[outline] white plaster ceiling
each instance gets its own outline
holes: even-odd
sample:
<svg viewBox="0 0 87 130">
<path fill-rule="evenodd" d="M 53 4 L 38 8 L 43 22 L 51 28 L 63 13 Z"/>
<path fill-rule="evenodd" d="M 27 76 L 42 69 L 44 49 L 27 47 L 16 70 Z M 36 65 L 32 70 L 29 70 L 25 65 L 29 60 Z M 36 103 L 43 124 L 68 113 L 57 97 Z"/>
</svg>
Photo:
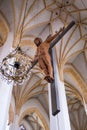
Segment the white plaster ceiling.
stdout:
<svg viewBox="0 0 87 130">
<path fill-rule="evenodd" d="M 20 44 L 22 47 L 30 57 L 31 58 L 33 58 L 36 50 L 36 48 L 33 42 L 33 39 L 38 36 L 42 38 L 43 40 L 51 33 L 53 34 L 62 27 L 66 27 L 73 19 L 76 23 L 75 26 L 73 26 L 71 30 L 62 38 L 56 46 L 55 50 L 57 57 L 60 72 L 63 71 L 65 84 L 68 86 L 68 90 L 67 87 L 66 86 L 66 90 L 68 94 L 68 99 L 76 97 L 77 100 L 82 101 L 82 97 L 85 98 L 86 103 L 87 103 L 87 99 L 86 95 L 85 97 L 83 96 L 87 94 L 87 0 L 28 0 L 26 15 L 25 16 L 25 20 L 23 29 L 22 40 Z M 36 75 L 32 74 L 32 81 L 30 78 L 29 82 L 25 83 L 23 87 L 21 88 L 15 87 L 13 91 L 13 96 L 14 94 L 16 104 L 15 106 L 21 109 L 22 104 L 23 105 L 24 101 L 27 102 L 31 98 L 35 98 L 40 102 L 47 114 L 49 116 L 48 110 L 48 103 L 47 84 L 43 79 L 43 75 L 41 71 L 38 66 L 36 66 L 33 71 Z M 12 35 L 13 39 L 13 47 L 16 47 L 18 44 L 20 33 L 20 31 L 23 19 L 25 6 L 26 2 L 25 0 L 4 0 L 2 1 L 0 0 L 0 12 L 3 16 L 8 24 L 8 26 Z M 72 93 L 68 93 L 68 91 L 69 87 L 71 88 L 69 91 Z M 40 87 L 36 88 L 38 84 L 39 86 Z M 1 46 L 0 50 L 2 50 Z M 47 107 L 44 107 L 46 105 Z M 28 49 L 27 51 L 25 50 Z M 61 78 L 61 73 L 60 76 Z"/>
</svg>

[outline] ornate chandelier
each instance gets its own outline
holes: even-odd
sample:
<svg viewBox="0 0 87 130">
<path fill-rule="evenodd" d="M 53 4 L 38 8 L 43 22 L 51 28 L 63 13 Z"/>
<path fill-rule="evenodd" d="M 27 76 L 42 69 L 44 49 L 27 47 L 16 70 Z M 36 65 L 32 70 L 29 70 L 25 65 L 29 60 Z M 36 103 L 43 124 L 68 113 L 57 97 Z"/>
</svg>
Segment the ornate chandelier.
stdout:
<svg viewBox="0 0 87 130">
<path fill-rule="evenodd" d="M 0 71 L 3 76 L 4 80 L 5 79 L 9 82 L 14 81 L 16 83 L 20 84 L 24 83 L 25 80 L 30 76 L 30 72 L 28 71 L 31 65 L 31 61 L 29 57 L 22 51 L 20 47 L 18 47 L 6 57 L 4 58 L 1 64 Z"/>
<path fill-rule="evenodd" d="M 3 59 L 1 64 L 0 67 L 0 71 L 3 78 L 4 79 L 8 81 L 8 83 L 12 81 L 14 81 L 15 84 L 23 84 L 25 80 L 29 78 L 30 74 L 29 70 L 30 70 L 31 65 L 31 61 L 28 55 L 24 53 L 19 45 L 20 44 L 23 30 L 23 28 L 25 17 L 27 6 L 27 1 L 29 0 L 26 0 L 26 4 L 24 14 L 24 16 L 21 29 L 21 33 L 20 35 L 18 47 L 14 50 L 7 56 Z"/>
</svg>

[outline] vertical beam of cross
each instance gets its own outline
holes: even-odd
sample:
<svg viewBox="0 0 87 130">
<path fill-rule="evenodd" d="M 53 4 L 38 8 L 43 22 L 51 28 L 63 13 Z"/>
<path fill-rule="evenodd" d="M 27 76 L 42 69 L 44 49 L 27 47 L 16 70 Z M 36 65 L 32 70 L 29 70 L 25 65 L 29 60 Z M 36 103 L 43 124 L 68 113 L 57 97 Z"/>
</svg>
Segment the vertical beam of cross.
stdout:
<svg viewBox="0 0 87 130">
<path fill-rule="evenodd" d="M 50 84 L 51 90 L 51 97 L 52 111 L 52 115 L 54 115 L 54 116 L 60 112 L 59 96 L 59 93 L 57 88 L 58 86 L 58 84 L 56 84 L 55 77 L 56 71 L 55 64 L 55 60 L 56 60 L 54 56 L 54 53 L 53 48 L 60 39 L 65 35 L 68 30 L 70 30 L 71 26 L 72 28 L 75 23 L 73 20 L 64 31 L 52 42 L 50 47 L 49 50 L 51 57 L 53 69 L 54 81 Z"/>
<path fill-rule="evenodd" d="M 52 115 L 54 115 L 54 116 L 60 112 L 59 98 L 58 89 L 57 90 L 58 84 L 56 84 L 55 78 L 56 74 L 55 61 L 56 60 L 54 56 L 54 52 L 53 48 L 51 49 L 50 50 L 51 60 L 53 68 L 53 72 L 54 80 L 50 85 L 51 89 L 51 95 L 50 99 L 51 97 L 52 111 Z"/>
</svg>

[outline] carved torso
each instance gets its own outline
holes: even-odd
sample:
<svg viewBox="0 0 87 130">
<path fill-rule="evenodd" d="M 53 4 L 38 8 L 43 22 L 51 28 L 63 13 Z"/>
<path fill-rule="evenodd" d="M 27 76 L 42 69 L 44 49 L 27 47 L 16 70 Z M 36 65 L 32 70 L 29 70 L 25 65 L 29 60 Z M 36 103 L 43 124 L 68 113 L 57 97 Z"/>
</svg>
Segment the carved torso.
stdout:
<svg viewBox="0 0 87 130">
<path fill-rule="evenodd" d="M 39 57 L 40 59 L 42 56 L 46 56 L 49 57 L 50 56 L 48 52 L 50 45 L 50 43 L 44 42 L 41 44 L 40 45 L 37 49 L 37 54 Z"/>
</svg>

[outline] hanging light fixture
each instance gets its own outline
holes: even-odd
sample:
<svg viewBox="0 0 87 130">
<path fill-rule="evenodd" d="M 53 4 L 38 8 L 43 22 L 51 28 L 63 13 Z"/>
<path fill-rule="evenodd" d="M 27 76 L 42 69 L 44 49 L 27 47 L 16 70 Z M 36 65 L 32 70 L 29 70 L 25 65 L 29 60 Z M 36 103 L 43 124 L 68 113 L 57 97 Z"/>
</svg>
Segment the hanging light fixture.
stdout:
<svg viewBox="0 0 87 130">
<path fill-rule="evenodd" d="M 28 55 L 24 53 L 19 45 L 21 42 L 22 35 L 23 29 L 25 18 L 27 8 L 27 4 L 28 0 L 26 0 L 26 4 L 24 13 L 24 17 L 22 23 L 21 31 L 19 41 L 19 43 L 16 49 L 14 50 L 7 56 L 3 59 L 0 67 L 0 71 L 3 78 L 4 79 L 8 81 L 8 83 L 12 81 L 14 81 L 15 84 L 23 84 L 26 79 L 28 79 L 29 75 L 30 77 L 30 73 L 29 69 L 31 66 L 31 61 Z"/>
</svg>

